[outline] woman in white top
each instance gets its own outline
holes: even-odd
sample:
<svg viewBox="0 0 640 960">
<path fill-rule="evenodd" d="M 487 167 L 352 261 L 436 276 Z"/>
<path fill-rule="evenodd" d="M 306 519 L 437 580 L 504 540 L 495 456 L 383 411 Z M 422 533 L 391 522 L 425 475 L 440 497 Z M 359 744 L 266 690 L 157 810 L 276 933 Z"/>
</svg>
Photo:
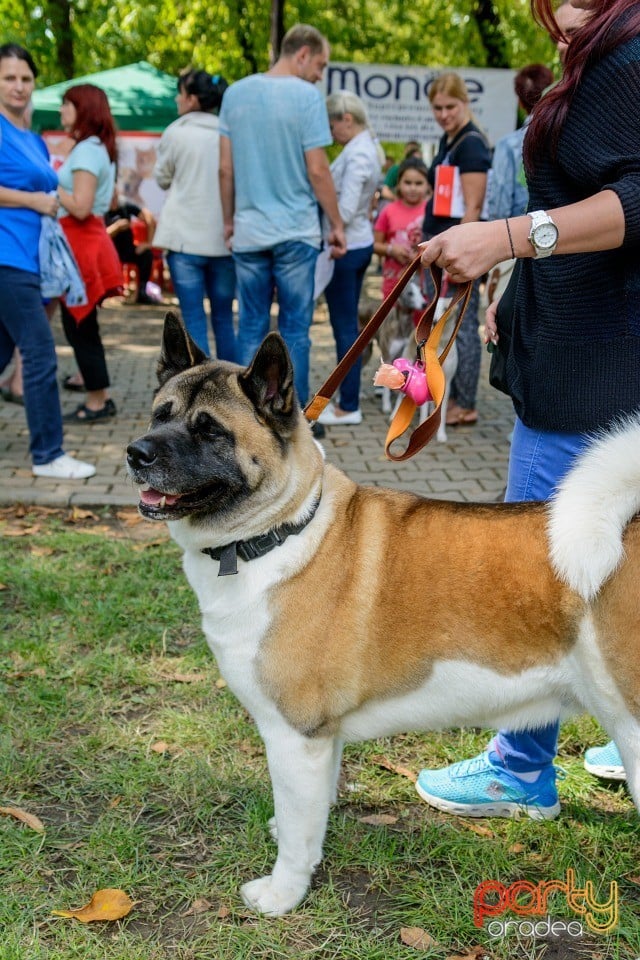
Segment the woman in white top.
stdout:
<svg viewBox="0 0 640 960">
<path fill-rule="evenodd" d="M 169 191 L 154 239 L 154 246 L 166 249 L 168 266 L 187 330 L 199 347 L 209 356 L 207 319 L 203 302 L 205 295 L 209 301 L 217 358 L 235 362 L 236 346 L 232 308 L 236 285 L 233 260 L 225 243 L 218 180 L 219 152 L 218 114 L 227 85 L 224 79 L 201 70 L 191 70 L 179 76 L 176 100 L 179 118 L 166 129 L 160 140 L 154 175 L 160 187 Z"/>
<path fill-rule="evenodd" d="M 366 109 L 361 99 L 353 93 L 342 91 L 331 95 L 326 100 L 332 136 L 344 148 L 331 167 L 340 213 L 345 225 L 347 252 L 344 257 L 335 260 L 334 273 L 325 293 L 336 344 L 338 362 L 343 357 L 358 335 L 358 303 L 363 280 L 373 254 L 372 200 L 380 181 L 381 171 L 380 153 L 368 125 Z M 347 424 L 359 424 L 362 419 L 359 403 L 361 363 L 357 362 L 352 367 L 340 386 L 339 405 L 328 405 L 317 420 L 326 425 Z"/>
</svg>

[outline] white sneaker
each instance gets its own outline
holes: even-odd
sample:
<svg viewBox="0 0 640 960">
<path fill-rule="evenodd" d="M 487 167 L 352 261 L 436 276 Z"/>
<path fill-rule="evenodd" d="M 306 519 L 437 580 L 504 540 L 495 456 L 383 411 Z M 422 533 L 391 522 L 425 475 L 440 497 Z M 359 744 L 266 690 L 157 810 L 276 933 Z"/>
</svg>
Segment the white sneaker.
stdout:
<svg viewBox="0 0 640 960">
<path fill-rule="evenodd" d="M 317 422 L 324 425 L 359 425 L 362 421 L 362 414 L 360 410 L 350 411 L 340 415 L 337 414 L 334 406 L 329 404 L 317 418 Z"/>
<path fill-rule="evenodd" d="M 36 465 L 32 465 L 32 472 L 34 476 L 56 479 L 85 479 L 93 476 L 96 472 L 95 466 L 66 454 L 63 454 L 54 460 L 46 464 Z"/>
</svg>

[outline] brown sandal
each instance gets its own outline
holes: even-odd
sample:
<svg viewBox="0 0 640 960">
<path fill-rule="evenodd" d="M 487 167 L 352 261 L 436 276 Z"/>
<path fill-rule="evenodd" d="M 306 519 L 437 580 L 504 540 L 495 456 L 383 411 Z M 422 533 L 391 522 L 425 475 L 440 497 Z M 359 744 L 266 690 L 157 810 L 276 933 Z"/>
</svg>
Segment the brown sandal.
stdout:
<svg viewBox="0 0 640 960">
<path fill-rule="evenodd" d="M 467 409 L 455 406 L 447 411 L 446 426 L 473 425 L 478 421 L 478 414 L 476 409 Z"/>
</svg>

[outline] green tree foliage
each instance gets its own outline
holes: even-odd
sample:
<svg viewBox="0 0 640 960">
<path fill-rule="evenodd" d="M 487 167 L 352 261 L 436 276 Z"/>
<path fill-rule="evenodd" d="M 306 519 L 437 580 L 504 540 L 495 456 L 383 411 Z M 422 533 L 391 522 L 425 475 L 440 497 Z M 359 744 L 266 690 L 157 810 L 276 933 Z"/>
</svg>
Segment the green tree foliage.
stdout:
<svg viewBox="0 0 640 960">
<path fill-rule="evenodd" d="M 57 0 L 0 0 L 0 38 L 20 42 L 29 48 L 40 67 L 42 85 L 144 59 L 163 70 L 176 73 L 190 63 L 223 74 L 231 80 L 269 66 L 270 4 L 262 0 Z M 519 66 L 536 61 L 555 64 L 555 51 L 545 33 L 531 19 L 528 0 L 431 0 L 427 3 L 411 4 L 398 0 L 284 0 L 285 28 L 299 21 L 314 23 L 331 41 L 333 60 L 437 66 Z"/>
</svg>

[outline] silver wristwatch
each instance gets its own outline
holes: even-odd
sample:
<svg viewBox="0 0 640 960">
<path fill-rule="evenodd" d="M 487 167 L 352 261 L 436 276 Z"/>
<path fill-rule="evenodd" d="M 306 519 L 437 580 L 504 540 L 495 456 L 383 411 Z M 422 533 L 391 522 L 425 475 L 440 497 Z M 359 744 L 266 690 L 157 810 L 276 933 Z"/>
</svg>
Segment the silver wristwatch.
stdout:
<svg viewBox="0 0 640 960">
<path fill-rule="evenodd" d="M 537 259 L 549 256 L 554 252 L 558 242 L 558 228 L 550 216 L 543 210 L 528 213 L 532 221 L 528 239 L 531 243 L 535 251 L 535 258 Z"/>
</svg>

